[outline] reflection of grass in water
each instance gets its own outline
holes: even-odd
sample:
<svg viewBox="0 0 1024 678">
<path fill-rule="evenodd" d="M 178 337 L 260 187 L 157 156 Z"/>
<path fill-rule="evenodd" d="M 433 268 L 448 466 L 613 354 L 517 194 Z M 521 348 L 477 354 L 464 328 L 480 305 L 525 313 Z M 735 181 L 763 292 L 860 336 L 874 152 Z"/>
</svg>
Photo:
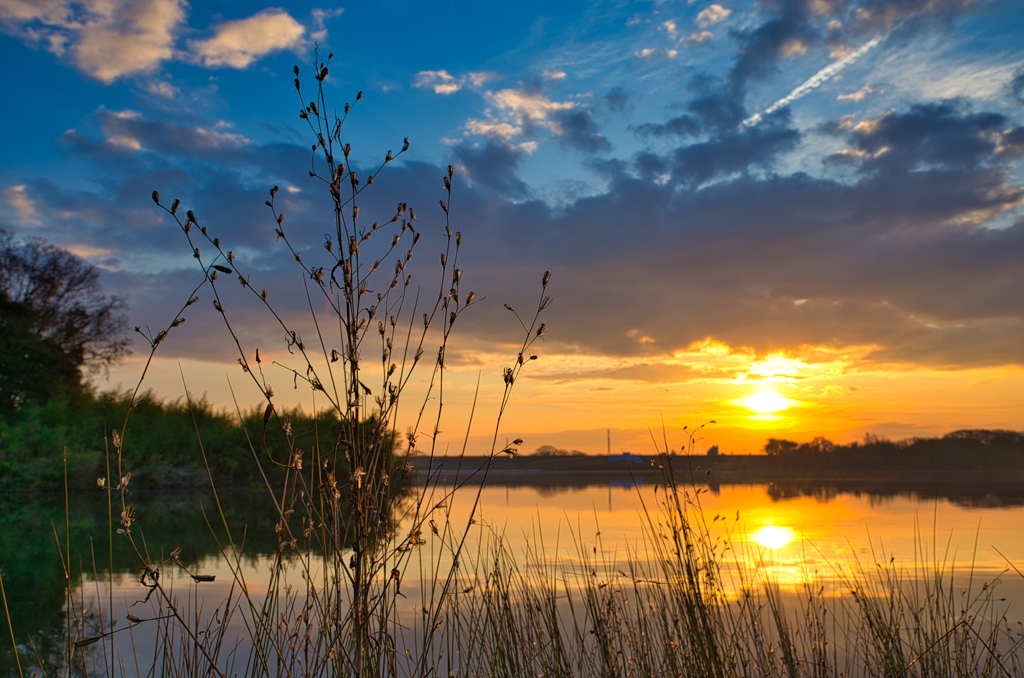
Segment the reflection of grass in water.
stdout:
<svg viewBox="0 0 1024 678">
<path fill-rule="evenodd" d="M 21 493 L 1 497 L 0 561 L 15 638 L 25 639 L 31 632 L 39 643 L 60 638 L 65 621 L 66 595 L 64 573 L 54 539 L 54 526 L 60 535 L 63 549 L 65 531 L 70 536 L 73 582 L 81 582 L 83 574 L 94 575 L 90 554 L 95 553 L 96 574 L 103 580 L 110 569 L 106 555 L 111 544 L 108 537 L 106 493 L 99 491 L 68 494 L 70 525 L 65 529 L 64 497 Z M 182 548 L 182 562 L 190 567 L 204 560 L 220 556 L 217 541 L 222 535 L 207 528 L 203 510 L 209 513 L 214 505 L 209 491 L 134 492 L 132 499 L 138 515 L 145 520 L 142 535 L 153 559 L 163 559 L 175 548 Z M 244 556 L 250 562 L 258 555 L 275 554 L 278 543 L 273 529 L 279 515 L 262 494 L 249 490 L 222 491 L 225 516 L 229 524 L 247 534 Z M 113 545 L 113 570 L 115 574 L 136 577 L 140 571 L 138 560 L 121 538 L 114 538 Z M 8 642 L 0 647 L 0 675 L 7 675 L 14 665 Z"/>
<path fill-rule="evenodd" d="M 685 675 L 846 676 L 1020 675 L 1019 638 L 1006 625 L 1005 605 L 999 602 L 998 579 L 979 583 L 970 572 L 954 573 L 920 536 L 918 560 L 911 569 L 885 561 L 838 564 L 820 580 L 807 573 L 804 584 L 780 586 L 763 551 L 736 553 L 735 525 L 702 514 L 700 501 L 704 488 L 676 483 L 670 468 L 646 510 L 641 550 L 618 551 L 598 538 L 591 545 L 576 535 L 575 556 L 559 557 L 546 533 L 519 555 L 495 541 L 464 559 L 456 594 L 443 601 L 443 616 L 430 652 L 432 667 L 446 673 L 450 664 L 456 675 L 537 675 L 600 676 Z M 197 560 L 216 556 L 213 537 L 196 534 L 202 493 L 160 493 L 137 502 L 153 523 L 168 531 L 150 545 L 187 544 Z M 264 542 L 252 542 L 253 552 L 274 553 L 273 512 L 264 521 L 253 514 L 260 508 L 250 494 L 222 495 L 225 510 L 263 528 Z M 282 591 L 278 643 L 297 638 L 294 619 L 313 612 L 300 592 Z M 15 540 L 53 517 L 37 505 L 4 506 L 20 527 Z M 92 507 L 96 515 L 72 530 L 77 549 L 89 524 L 102 533 L 103 507 Z M 184 640 L 168 621 L 159 621 L 171 652 L 183 652 Z M 103 671 L 102 644 L 88 647 L 90 660 Z M 181 656 L 161 659 L 161 671 L 181 670 Z M 54 652 L 55 644 L 37 636 L 41 656 Z M 88 501 L 73 512 L 87 515 Z M 205 619 L 214 618 L 207 601 Z"/>
<path fill-rule="evenodd" d="M 700 509 L 700 488 L 677 486 L 669 468 L 667 493 L 661 492 L 657 506 L 646 507 L 642 550 L 615 554 L 598 539 L 593 545 L 576 542 L 576 556 L 558 561 L 546 557 L 542 541 L 518 556 L 498 544 L 477 564 L 476 576 L 487 583 L 458 600 L 449 622 L 448 653 L 459 651 L 464 675 L 536 675 L 853 676 L 1020 675 L 1022 635 L 1008 624 L 1007 607 L 998 594 L 999 576 L 981 583 L 971 570 L 956 573 L 942 553 L 928 552 L 919 536 L 917 560 L 911 568 L 884 561 L 846 563 L 819 578 L 808 572 L 802 585 L 791 591 L 773 578 L 771 567 L 757 565 L 764 551 L 736 553 L 730 525 L 718 539 L 719 516 L 708 519 Z"/>
</svg>

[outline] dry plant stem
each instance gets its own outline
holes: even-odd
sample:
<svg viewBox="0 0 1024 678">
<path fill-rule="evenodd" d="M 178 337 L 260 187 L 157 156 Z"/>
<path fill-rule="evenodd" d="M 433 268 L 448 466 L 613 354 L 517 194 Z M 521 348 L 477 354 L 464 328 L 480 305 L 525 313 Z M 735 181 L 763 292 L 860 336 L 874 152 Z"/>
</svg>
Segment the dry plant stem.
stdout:
<svg viewBox="0 0 1024 678">
<path fill-rule="evenodd" d="M 265 599 L 257 604 L 244 578 L 240 548 L 232 538 L 202 441 L 200 447 L 222 525 L 227 531 L 227 545 L 217 543 L 250 610 L 245 620 L 254 644 L 246 671 L 261 675 L 298 670 L 294 638 L 305 628 L 303 672 L 364 676 L 398 671 L 397 639 L 403 631 L 397 615 L 401 581 L 428 521 L 453 562 L 446 572 L 436 570 L 424 644 L 414 662 L 418 673 L 424 666 L 445 610 L 457 584 L 467 532 L 480 503 L 479 488 L 465 530 L 457 531 L 451 523 L 450 494 L 469 481 L 462 480 L 438 502 L 426 502 L 427 484 L 415 502 L 409 536 L 397 537 L 395 518 L 405 497 L 397 483 L 407 472 L 429 399 L 438 405 L 429 435 L 431 459 L 436 454 L 444 401 L 446 353 L 455 321 L 475 300 L 472 292 L 462 297 L 458 258 L 462 233 L 452 233 L 450 221 L 452 167 L 445 178 L 445 243 L 437 296 L 418 331 L 413 327 L 420 307 L 419 288 L 408 298 L 412 277 L 406 269 L 419 238 L 414 211 L 402 202 L 383 227 L 360 220 L 359 197 L 384 167 L 408 149 L 408 140 L 396 156 L 389 151 L 378 168 L 361 180 L 350 164 L 351 146 L 341 138 L 350 105 L 341 117 L 328 118 L 323 86 L 331 57 L 316 66 L 318 87 L 313 102 L 303 102 L 302 116 L 315 138 L 310 175 L 327 186 L 334 205 L 333 233 L 323 243 L 331 261 L 322 268 L 307 263 L 288 237 L 276 201 L 276 186 L 267 203 L 277 224 L 275 233 L 302 270 L 307 300 L 325 366 L 315 365 L 299 333 L 272 306 L 266 291 L 258 293 L 233 257 L 189 209 L 184 220 L 178 214 L 179 200 L 166 207 L 154 190 L 153 200 L 177 222 L 202 272 L 202 279 L 166 331 L 146 335 L 151 351 L 120 431 L 114 431 L 123 533 L 145 569 L 141 583 L 170 610 L 162 625 L 165 669 L 198 671 L 199 654 L 222 676 L 217 660 L 222 635 L 205 643 L 200 637 L 200 619 L 186 620 L 159 575 L 167 561 L 184 570 L 175 553 L 169 560 L 153 564 L 133 535 L 134 510 L 127 502 L 129 475 L 122 466 L 128 420 L 156 351 L 206 284 L 213 293 L 213 302 L 239 354 L 238 361 L 267 402 L 261 451 L 246 431 L 249 446 L 278 513 L 279 545 Z M 323 393 L 329 411 L 338 416 L 339 428 L 332 450 L 313 445 L 308 476 L 302 471 L 302 455 L 287 417 L 273 406 L 273 390 L 264 375 L 258 349 L 253 366 L 231 321 L 218 287 L 219 274 L 238 275 L 238 282 L 255 296 L 285 333 L 287 350 L 302 361 L 301 368 L 285 368 L 312 388 L 314 424 L 318 428 L 316 393 Z M 400 453 L 395 450 L 401 397 L 423 355 L 431 323 L 439 327 L 439 345 L 426 392 Z M 550 300 L 545 296 L 549 275 L 545 273 L 539 306 L 529 327 L 518 318 L 526 333 L 516 363 L 504 372 L 505 386 L 495 425 L 491 457 L 496 454 L 498 431 L 515 381 L 545 328 L 537 319 Z M 338 319 L 339 345 L 334 349 L 317 319 L 308 278 L 314 281 Z M 374 328 L 379 336 L 381 380 L 378 393 L 364 383 L 362 359 Z M 300 613 L 290 622 L 297 600 L 283 580 L 291 551 L 297 551 L 307 594 Z M 288 458 L 275 458 L 267 442 L 267 426 L 272 416 L 286 438 Z M 273 490 L 262 465 L 265 461 L 278 467 L 284 478 L 279 494 Z M 188 638 L 192 649 L 177 660 L 165 649 Z M 378 271 L 382 261 L 398 253 L 393 272 Z M 201 254 L 199 235 L 215 250 L 212 259 Z M 302 530 L 292 524 L 295 506 L 303 507 Z M 432 517 L 441 509 L 446 520 L 440 532 Z M 317 588 L 314 556 L 324 559 Z M 377 242 L 387 237 L 378 256 L 369 256 Z M 371 280 L 384 283 L 383 292 L 372 293 Z M 411 246 L 399 249 L 402 240 L 412 238 Z M 476 472 L 486 478 L 489 463 Z M 108 472 L 108 495 L 113 491 Z"/>
<path fill-rule="evenodd" d="M 18 671 L 19 678 L 23 675 L 17 644 L 15 637 L 8 607 L 5 590 L 3 583 L 2 572 L 0 572 L 0 599 L 2 599 L 8 629 L 11 639 L 13 653 Z"/>
</svg>

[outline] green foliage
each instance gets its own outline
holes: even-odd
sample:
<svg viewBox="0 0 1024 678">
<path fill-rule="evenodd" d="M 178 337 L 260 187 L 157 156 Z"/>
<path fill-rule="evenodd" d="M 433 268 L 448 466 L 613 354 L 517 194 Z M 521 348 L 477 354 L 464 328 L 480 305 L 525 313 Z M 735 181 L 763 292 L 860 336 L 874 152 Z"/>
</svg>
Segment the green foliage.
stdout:
<svg viewBox="0 0 1024 678">
<path fill-rule="evenodd" d="M 44 337 L 33 331 L 39 315 L 30 305 L 6 300 L 0 289 L 0 418 L 10 416 L 30 403 L 44 403 L 59 394 L 73 393 L 80 390 L 81 375 L 78 362 L 63 350 L 56 341 Z"/>
<path fill-rule="evenodd" d="M 184 399 L 162 401 L 148 391 L 137 398 L 131 425 L 125 434 L 122 467 L 131 471 L 138 484 L 152 489 L 207 486 L 209 482 L 203 458 L 204 451 L 213 477 L 220 487 L 243 486 L 263 481 L 251 448 L 261 449 L 264 438 L 267 446 L 261 460 L 269 478 L 275 478 L 281 465 L 289 458 L 289 442 L 280 427 L 264 428 L 262 412 L 253 409 L 243 413 L 241 426 L 236 415 L 215 409 L 205 397 L 189 403 Z M 130 393 L 70 393 L 49 399 L 42 404 L 28 403 L 14 416 L 0 420 L 0 472 L 4 489 L 60 489 L 63 485 L 63 458 L 66 454 L 70 490 L 95 487 L 97 477 L 105 477 L 105 440 L 124 419 L 131 402 Z M 280 413 L 299 450 L 333 450 L 339 435 L 340 424 L 337 415 L 329 410 L 314 417 L 298 408 Z"/>
</svg>

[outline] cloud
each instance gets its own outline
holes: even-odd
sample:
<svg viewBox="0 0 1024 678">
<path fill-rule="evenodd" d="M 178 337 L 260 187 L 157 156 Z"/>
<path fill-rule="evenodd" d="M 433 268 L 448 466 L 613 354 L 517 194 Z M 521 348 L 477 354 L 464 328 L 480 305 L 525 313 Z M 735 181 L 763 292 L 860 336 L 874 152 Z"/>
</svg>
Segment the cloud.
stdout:
<svg viewBox="0 0 1024 678">
<path fill-rule="evenodd" d="M 936 22 L 947 22 L 958 16 L 979 8 L 985 4 L 978 0 L 864 0 L 853 10 L 852 14 L 856 28 L 863 33 L 872 32 L 887 32 L 903 24 L 902 28 L 909 32 L 918 27 L 913 24 Z"/>
<path fill-rule="evenodd" d="M 799 99 L 819 87 L 858 59 L 865 53 L 881 42 L 882 38 L 874 38 L 866 43 L 856 50 L 845 57 L 821 69 L 810 78 L 793 90 L 786 96 L 770 105 L 764 112 L 753 115 L 742 123 L 745 126 L 756 125 L 762 118 Z"/>
<path fill-rule="evenodd" d="M 1010 84 L 1010 89 L 1013 95 L 1019 102 L 1024 103 L 1024 68 L 1020 68 L 1015 72 Z"/>
<path fill-rule="evenodd" d="M 507 141 L 523 132 L 522 126 L 517 126 L 503 121 L 489 120 L 468 119 L 465 124 L 466 131 L 470 134 L 495 137 Z"/>
<path fill-rule="evenodd" d="M 452 75 L 444 69 L 435 71 L 431 70 L 421 71 L 416 74 L 412 85 L 417 88 L 432 88 L 436 94 L 445 95 L 453 94 L 468 86 L 476 89 L 481 87 L 489 81 L 500 78 L 497 74 L 488 71 L 470 72 L 457 78 Z M 560 70 L 547 74 L 552 79 L 565 78 L 565 73 Z"/>
<path fill-rule="evenodd" d="M 518 176 L 516 171 L 523 158 L 524 152 L 509 145 L 492 141 L 480 148 L 471 148 L 460 145 L 453 150 L 456 162 L 474 184 L 497 194 L 517 198 L 526 197 L 529 192 L 525 184 Z"/>
<path fill-rule="evenodd" d="M 669 136 L 688 137 L 697 135 L 701 130 L 701 126 L 698 120 L 692 115 L 685 114 L 671 119 L 664 123 L 645 123 L 635 128 L 637 134 L 643 137 L 652 137 L 659 138 Z"/>
<path fill-rule="evenodd" d="M 769 170 L 778 155 L 795 147 L 801 136 L 798 131 L 790 127 L 788 115 L 777 113 L 766 119 L 764 127 L 747 126 L 739 131 L 725 133 L 712 139 L 676 149 L 674 156 L 673 178 L 684 185 L 696 187 L 710 180 L 736 173 L 745 174 L 755 169 Z"/>
<path fill-rule="evenodd" d="M 589 110 L 575 109 L 577 110 L 559 111 L 554 115 L 553 119 L 559 130 L 558 138 L 561 143 L 585 154 L 591 155 L 610 151 L 612 146 L 608 139 L 599 132 L 600 128 Z"/>
<path fill-rule="evenodd" d="M 507 140 L 522 133 L 529 128 L 541 126 L 560 136 L 564 133 L 560 120 L 560 115 L 575 108 L 576 104 L 572 102 L 560 102 L 552 101 L 539 91 L 508 88 L 495 92 L 484 92 L 485 99 L 492 107 L 485 111 L 486 120 L 471 119 L 466 122 L 467 133 L 495 136 Z"/>
<path fill-rule="evenodd" d="M 859 102 L 866 98 L 871 94 L 878 92 L 866 84 L 862 87 L 857 91 L 847 94 L 841 94 L 837 96 L 837 101 L 846 101 Z"/>
<path fill-rule="evenodd" d="M 339 16 L 344 12 L 344 8 L 337 8 L 328 10 L 316 8 L 311 11 L 311 17 L 313 20 L 313 26 L 309 36 L 311 40 L 321 43 L 325 43 L 329 36 L 326 26 L 326 21 Z"/>
<path fill-rule="evenodd" d="M 220 122 L 207 125 L 184 125 L 180 123 L 151 119 L 134 110 L 113 111 L 101 108 L 94 115 L 104 138 L 100 142 L 73 130 L 69 130 L 57 138 L 77 153 L 98 158 L 131 154 L 153 153 L 181 158 L 206 159 L 218 158 L 225 162 L 247 162 L 252 159 L 248 151 L 251 141 L 243 135 L 230 131 L 230 125 Z"/>
<path fill-rule="evenodd" d="M 776 62 L 785 57 L 804 53 L 819 40 L 818 31 L 810 19 L 810 12 L 805 3 L 798 0 L 782 1 L 779 15 L 767 20 L 755 28 L 737 32 L 738 52 L 730 75 L 734 86 L 742 86 L 751 80 L 762 80 L 774 71 Z"/>
<path fill-rule="evenodd" d="M 246 18 L 222 23 L 213 27 L 214 35 L 208 39 L 188 41 L 188 48 L 194 58 L 207 67 L 228 67 L 244 69 L 261 57 L 274 52 L 296 47 L 301 44 L 306 29 L 282 9 L 268 9 Z"/>
<path fill-rule="evenodd" d="M 702 44 L 707 41 L 711 40 L 714 37 L 712 33 L 708 31 L 702 31 L 700 32 L 695 32 L 691 34 L 686 38 L 688 42 L 693 42 L 698 44 Z"/>
<path fill-rule="evenodd" d="M 907 111 L 889 111 L 876 118 L 865 120 L 854 127 L 848 137 L 855 149 L 864 152 L 865 161 L 861 165 L 862 171 L 882 171 L 889 173 L 928 169 L 951 171 L 978 168 L 984 160 L 996 152 L 997 142 L 993 135 L 1004 126 L 1005 119 L 1002 115 L 993 113 L 973 113 L 952 102 L 912 105 Z"/>
<path fill-rule="evenodd" d="M 4 0 L 0 5 L 0 28 L 32 45 L 44 49 L 63 59 L 100 81 L 108 84 L 126 77 L 152 73 L 167 61 L 184 60 L 210 67 L 246 68 L 259 58 L 276 51 L 301 45 L 306 29 L 282 9 L 268 9 L 246 18 L 218 24 L 211 38 L 187 41 L 188 50 L 180 50 L 175 43 L 185 30 L 189 4 L 183 0 Z M 171 98 L 175 92 L 169 84 L 153 81 L 143 87 L 155 95 Z M 313 10 L 313 21 L 323 34 L 323 19 L 338 15 L 336 11 Z"/>
<path fill-rule="evenodd" d="M 173 57 L 175 36 L 185 20 L 187 5 L 183 0 L 136 0 L 129 2 L 107 2 L 103 0 L 44 0 L 28 2 L 21 0 L 8 0 L 0 4 L 0 23 L 5 31 L 61 57 L 69 59 L 77 67 L 102 82 L 109 83 L 123 76 L 151 72 Z"/>
<path fill-rule="evenodd" d="M 710 26 L 721 22 L 725 20 L 732 14 L 732 10 L 725 8 L 718 4 L 712 4 L 697 15 L 696 22 L 701 28 L 706 28 Z"/>
<path fill-rule="evenodd" d="M 456 81 L 454 77 L 445 70 L 429 71 L 421 71 L 416 74 L 414 81 L 414 87 L 421 88 L 432 88 L 436 94 L 449 95 L 458 91 L 462 88 L 462 84 Z"/>
<path fill-rule="evenodd" d="M 997 156 L 1009 158 L 1017 158 L 1024 157 L 1024 126 L 1018 126 L 1000 134 L 996 152 Z"/>
<path fill-rule="evenodd" d="M 31 197 L 27 194 L 25 185 L 8 186 L 2 190 L 2 194 L 6 203 L 17 215 L 22 224 L 30 226 L 38 226 L 41 224 L 37 208 Z"/>
<path fill-rule="evenodd" d="M 167 99 L 173 99 L 180 94 L 180 90 L 169 83 L 161 81 L 154 81 L 144 83 L 143 87 L 148 93 Z"/>
<path fill-rule="evenodd" d="M 458 266 L 465 267 L 464 285 L 487 303 L 459 318 L 466 340 L 487 348 L 506 344 L 514 319 L 501 306 L 506 300 L 520 310 L 533 301 L 532 272 L 553 271 L 547 351 L 595 358 L 588 369 L 561 366 L 556 370 L 572 380 L 603 369 L 603 378 L 657 379 L 658 365 L 698 363 L 690 346 L 709 339 L 756 356 L 817 350 L 849 356 L 842 369 L 876 369 L 880 363 L 940 367 L 1023 364 L 1024 223 L 1014 215 L 1024 200 L 1024 189 L 1012 171 L 1022 143 L 1019 121 L 954 101 L 895 108 L 868 118 L 835 121 L 826 131 L 848 151 L 841 180 L 788 170 L 779 160 L 805 140 L 783 108 L 754 126 L 739 130 L 746 113 L 726 81 L 697 77 L 688 84 L 688 102 L 645 128 L 661 149 L 643 149 L 630 158 L 588 159 L 600 177 L 591 184 L 568 187 L 557 204 L 541 201 L 522 178 L 531 164 L 523 147 L 491 137 L 449 148 L 456 171 L 451 223 L 464 233 Z M 318 223 L 330 216 L 330 203 L 313 181 L 305 183 L 310 148 L 291 144 L 261 145 L 209 120 L 173 124 L 129 111 L 101 111 L 67 152 L 73 162 L 95 164 L 95 188 L 71 188 L 47 181 L 25 182 L 21 192 L 53 241 L 107 248 L 122 262 L 113 283 L 132 292 L 134 323 L 165 321 L 196 283 L 192 254 L 147 196 L 156 186 L 167 199 L 179 196 L 239 258 L 239 265 L 292 319 L 308 304 L 301 290 L 288 297 L 297 273 L 283 244 L 274 249 L 274 222 L 263 205 L 269 185 L 295 186 L 300 192 L 282 190 L 276 197 L 291 241 L 310 264 L 327 257 Z M 361 196 L 364 217 L 386 223 L 397 199 L 417 208 L 417 231 L 424 235 L 411 266 L 436 266 L 446 218 L 436 205 L 447 163 L 396 162 Z M 521 119 L 522 136 L 537 130 L 534 115 L 558 126 L 569 144 L 576 127 L 590 137 L 600 133 L 594 111 L 580 104 L 559 110 L 545 94 L 539 98 L 509 97 L 508 109 L 491 102 L 495 124 Z M 231 349 L 204 290 L 182 329 L 197 333 L 170 343 L 166 349 L 231 361 Z M 243 304 L 242 287 L 223 285 L 234 326 L 246 347 L 280 345 L 280 332 Z M 134 140 L 140 151 L 112 149 L 112 138 Z M 372 262 L 378 241 L 373 239 L 364 250 Z"/>
<path fill-rule="evenodd" d="M 609 90 L 606 95 L 602 98 L 605 105 L 612 111 L 622 114 L 626 112 L 626 107 L 632 96 L 621 87 L 616 86 Z"/>
</svg>

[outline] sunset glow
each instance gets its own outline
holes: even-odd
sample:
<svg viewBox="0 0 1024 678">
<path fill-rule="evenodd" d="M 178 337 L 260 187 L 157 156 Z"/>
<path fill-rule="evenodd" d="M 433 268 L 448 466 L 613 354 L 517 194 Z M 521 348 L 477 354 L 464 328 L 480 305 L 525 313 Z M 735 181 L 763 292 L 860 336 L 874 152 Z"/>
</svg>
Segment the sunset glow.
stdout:
<svg viewBox="0 0 1024 678">
<path fill-rule="evenodd" d="M 55 0 L 0 14 L 0 44 L 15 69 L 8 87 L 30 101 L 61 91 L 60 107 L 9 106 L 1 113 L 8 136 L 0 179 L 0 228 L 16 240 L 39 237 L 96 265 L 105 294 L 125 296 L 133 357 L 92 380 L 96 389 L 134 389 L 148 361 L 149 344 L 130 328 L 166 328 L 195 289 L 198 300 L 159 345 L 143 385 L 167 400 L 204 392 L 219 407 L 266 407 L 264 394 L 244 368 L 260 350 L 264 378 L 281 406 L 322 407 L 328 400 L 295 376 L 330 369 L 329 356 L 345 354 L 326 291 L 311 285 L 310 271 L 332 272 L 332 199 L 325 183 L 310 176 L 311 147 L 291 73 L 312 74 L 314 44 L 334 54 L 324 107 L 341 111 L 363 93 L 344 123 L 347 166 L 369 182 L 359 185 L 360 222 L 389 232 L 361 243 L 366 263 L 381 259 L 376 276 L 390 275 L 412 236 L 391 219 L 397 202 L 415 209 L 416 254 L 400 264 L 410 290 L 394 327 L 421 326 L 421 314 L 452 287 L 452 263 L 439 270 L 449 228 L 460 236 L 461 301 L 475 293 L 444 346 L 444 393 L 432 392 L 420 418 L 443 323 L 431 325 L 397 425 L 432 435 L 436 415 L 439 448 L 485 450 L 508 435 L 530 451 L 547 444 L 603 455 L 609 446 L 646 453 L 660 446 L 735 454 L 760 453 L 768 437 L 851 442 L 869 434 L 888 437 L 937 436 L 961 428 L 1024 429 L 1024 269 L 1020 265 L 1024 176 L 1024 3 L 807 3 L 703 2 L 553 4 L 526 2 L 510 13 L 500 3 L 348 4 L 328 10 L 300 1 L 271 6 L 154 0 L 141 15 L 132 3 Z M 545 328 L 495 428 L 506 385 L 503 370 L 514 362 L 545 271 L 551 271 Z M 149 199 L 154 188 L 196 214 L 211 240 L 190 244 L 172 218 Z M 217 281 L 218 311 L 203 269 L 214 257 L 213 237 L 238 271 Z M 379 398 L 381 343 L 363 343 L 366 386 Z M 381 51 L 395 25 L 417 26 L 399 50 Z M 305 337 L 311 366 L 289 346 L 288 336 Z M 371 276 L 366 298 L 386 290 L 390 280 Z M 265 203 L 276 185 L 275 209 L 288 219 L 279 223 Z M 251 292 L 267 289 L 275 318 Z M 416 355 L 396 341 L 392 355 Z"/>
<path fill-rule="evenodd" d="M 760 391 L 735 401 L 735 403 L 744 407 L 753 412 L 755 416 L 768 417 L 775 415 L 792 407 L 797 404 L 797 401 L 787 398 L 774 391 Z"/>
</svg>

